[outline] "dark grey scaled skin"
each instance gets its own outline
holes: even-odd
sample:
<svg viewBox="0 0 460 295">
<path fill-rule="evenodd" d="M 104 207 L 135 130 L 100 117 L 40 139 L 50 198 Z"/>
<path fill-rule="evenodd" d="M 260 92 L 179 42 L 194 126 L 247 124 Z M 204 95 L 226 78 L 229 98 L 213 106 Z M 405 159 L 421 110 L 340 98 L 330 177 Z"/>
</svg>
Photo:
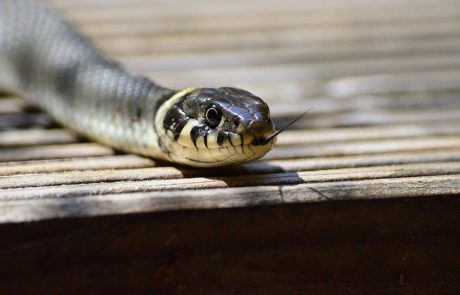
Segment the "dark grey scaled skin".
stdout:
<svg viewBox="0 0 460 295">
<path fill-rule="evenodd" d="M 147 79 L 133 75 L 114 62 L 104 56 L 96 49 L 56 12 L 32 0 L 0 0 L 0 89 L 19 95 L 46 111 L 58 122 L 94 140 L 124 151 L 194 166 L 207 167 L 238 164 L 261 157 L 272 148 L 274 141 L 267 143 L 260 141 L 275 130 L 269 115 L 268 106 L 259 98 L 243 90 L 232 88 L 210 88 L 175 90 L 161 86 Z M 206 119 L 206 114 L 224 118 L 218 125 Z M 211 105 L 219 109 L 219 113 L 207 112 Z M 201 145 L 205 137 L 207 142 L 202 149 Z M 237 140 L 236 135 L 242 140 Z"/>
</svg>

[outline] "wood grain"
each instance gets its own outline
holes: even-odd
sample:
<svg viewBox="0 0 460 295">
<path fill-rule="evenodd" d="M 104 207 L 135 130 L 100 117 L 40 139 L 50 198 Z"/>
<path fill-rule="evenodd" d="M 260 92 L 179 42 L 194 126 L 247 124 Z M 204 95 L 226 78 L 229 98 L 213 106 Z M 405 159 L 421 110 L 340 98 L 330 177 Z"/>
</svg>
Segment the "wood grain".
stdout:
<svg viewBox="0 0 460 295">
<path fill-rule="evenodd" d="M 87 216 L 192 209 L 204 209 L 242 207 L 291 203 L 322 202 L 326 201 L 412 197 L 456 195 L 460 193 L 460 176 L 456 175 L 443 176 L 403 177 L 392 179 L 374 179 L 346 181 L 334 181 L 322 183 L 310 183 L 298 184 L 298 177 L 293 176 L 294 180 L 285 179 L 274 186 L 229 188 L 225 181 L 219 180 L 211 183 L 205 179 L 195 179 L 186 183 L 193 191 L 172 190 L 174 191 L 144 192 L 148 187 L 152 188 L 152 184 L 142 184 L 124 183 L 124 185 L 116 185 L 83 186 L 75 189 L 63 187 L 61 190 L 68 198 L 59 198 L 59 190 L 32 190 L 32 200 L 25 200 L 15 199 L 15 192 L 2 196 L 2 200 L 8 199 L 0 205 L 1 214 L 0 221 L 5 222 L 13 222 L 24 221 L 24 213 L 27 213 L 27 221 L 31 221 L 52 218 Z M 107 194 L 102 196 L 83 197 L 75 198 L 80 195 L 87 195 L 90 189 L 99 189 L 98 194 Z M 131 192 L 143 192 L 126 194 L 126 185 Z M 165 182 L 160 182 L 161 188 L 166 188 Z M 218 189 L 224 187 L 228 189 Z"/>
<path fill-rule="evenodd" d="M 460 69 L 458 54 L 460 48 L 459 11 L 452 8 L 456 1 L 448 0 L 436 2 L 423 1 L 424 5 L 415 5 L 412 0 L 389 4 L 384 1 L 369 2 L 354 0 L 346 4 L 333 0 L 322 3 L 288 1 L 281 6 L 279 1 L 267 1 L 261 11 L 258 4 L 238 0 L 233 4 L 209 5 L 209 0 L 192 3 L 183 0 L 177 5 L 162 1 L 137 1 L 136 5 L 118 1 L 77 2 L 52 0 L 49 5 L 58 7 L 100 48 L 121 61 L 130 71 L 149 76 L 171 87 L 183 87 L 193 85 L 235 85 L 250 89 L 264 97 L 271 106 L 273 119 L 280 127 L 303 109 L 313 108 L 310 114 L 280 136 L 276 147 L 263 160 L 236 168 L 200 170 L 178 167 L 133 155 L 124 155 L 104 146 L 89 142 L 70 131 L 55 126 L 48 116 L 30 107 L 14 96 L 0 98 L 0 197 L 9 206 L 18 202 L 48 202 L 49 198 L 67 199 L 117 194 L 136 197 L 145 194 L 154 200 L 157 192 L 163 194 L 197 193 L 202 201 L 220 207 L 218 199 L 203 200 L 214 188 L 230 192 L 241 189 L 251 194 L 275 186 L 298 188 L 306 184 L 326 183 L 332 187 L 344 181 L 399 181 L 412 183 L 412 179 L 447 179 L 458 174 L 460 139 L 459 119 Z M 293 189 L 292 194 L 302 200 L 305 191 Z M 25 219 L 41 219 L 31 217 L 29 211 L 20 216 Z M 456 194 L 456 182 L 453 177 L 449 183 Z M 363 195 L 371 192 L 363 186 Z M 109 198 L 113 203 L 123 199 Z M 239 22 L 233 21 L 238 13 Z M 413 195 L 402 191 L 401 195 Z"/>
<path fill-rule="evenodd" d="M 130 0 L 45 0 L 51 6 L 59 8 L 98 47 L 130 71 L 174 88 L 194 86 L 238 86 L 252 91 L 267 100 L 277 127 L 283 126 L 301 112 L 312 107 L 311 113 L 279 136 L 275 149 L 261 160 L 234 168 L 194 169 L 119 152 L 86 139 L 54 123 L 50 117 L 11 94 L 0 95 L 0 291 L 9 294 L 389 294 L 457 294 L 460 275 L 459 235 L 460 221 L 460 15 L 459 0 L 348 0 L 298 1 Z"/>
</svg>

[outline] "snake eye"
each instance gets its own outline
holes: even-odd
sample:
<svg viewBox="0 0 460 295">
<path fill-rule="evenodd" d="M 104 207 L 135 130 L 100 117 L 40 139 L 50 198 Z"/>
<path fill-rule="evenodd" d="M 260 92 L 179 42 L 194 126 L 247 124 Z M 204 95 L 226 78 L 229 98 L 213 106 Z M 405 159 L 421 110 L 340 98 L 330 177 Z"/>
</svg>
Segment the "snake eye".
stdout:
<svg viewBox="0 0 460 295">
<path fill-rule="evenodd" d="M 212 128 L 213 128 L 217 127 L 220 123 L 222 118 L 222 114 L 216 107 L 212 106 L 213 107 L 208 108 L 205 115 L 206 123 Z"/>
</svg>

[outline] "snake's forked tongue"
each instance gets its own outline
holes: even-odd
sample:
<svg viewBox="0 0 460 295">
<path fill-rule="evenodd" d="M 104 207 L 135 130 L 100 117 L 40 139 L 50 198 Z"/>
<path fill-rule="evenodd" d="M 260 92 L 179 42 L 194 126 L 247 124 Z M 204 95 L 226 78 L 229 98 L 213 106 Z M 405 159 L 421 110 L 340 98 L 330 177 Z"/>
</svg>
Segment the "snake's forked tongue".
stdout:
<svg viewBox="0 0 460 295">
<path fill-rule="evenodd" d="M 271 141 L 274 138 L 291 126 L 304 116 L 310 112 L 312 108 L 309 108 L 308 110 L 304 112 L 287 124 L 280 129 L 276 131 L 268 136 L 258 141 L 259 144 L 264 145 Z"/>
</svg>

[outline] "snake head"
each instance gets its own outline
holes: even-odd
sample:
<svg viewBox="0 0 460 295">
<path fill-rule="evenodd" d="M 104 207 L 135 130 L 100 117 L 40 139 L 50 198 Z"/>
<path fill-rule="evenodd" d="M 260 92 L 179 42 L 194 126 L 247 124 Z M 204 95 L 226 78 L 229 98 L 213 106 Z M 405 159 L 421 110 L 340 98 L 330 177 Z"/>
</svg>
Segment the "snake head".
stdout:
<svg viewBox="0 0 460 295">
<path fill-rule="evenodd" d="M 269 137 L 274 133 L 274 124 L 270 116 L 269 107 L 262 99 L 247 91 L 236 88 L 224 87 L 220 88 L 209 88 L 187 89 L 177 94 L 164 104 L 164 109 L 159 111 L 161 127 L 169 141 L 161 144 L 173 160 L 193 166 L 208 167 L 234 165 L 257 159 L 266 154 L 273 146 L 276 136 Z"/>
</svg>

